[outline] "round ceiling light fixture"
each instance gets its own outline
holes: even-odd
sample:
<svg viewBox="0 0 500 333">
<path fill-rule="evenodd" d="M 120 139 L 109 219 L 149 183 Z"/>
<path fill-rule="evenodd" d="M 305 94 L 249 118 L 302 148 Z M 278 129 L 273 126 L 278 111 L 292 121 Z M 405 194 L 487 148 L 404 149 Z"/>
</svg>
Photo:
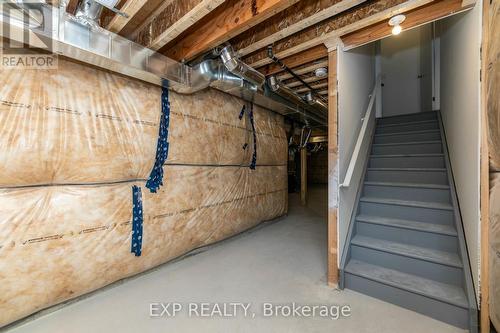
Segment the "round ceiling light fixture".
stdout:
<svg viewBox="0 0 500 333">
<path fill-rule="evenodd" d="M 327 69 L 324 67 L 319 67 L 321 68 L 317 68 L 314 72 L 316 77 L 323 77 L 327 75 Z"/>
<path fill-rule="evenodd" d="M 400 34 L 402 30 L 401 23 L 405 22 L 406 16 L 401 14 L 393 17 L 389 20 L 388 24 L 393 27 L 392 30 L 392 34 L 394 35 L 398 35 Z"/>
</svg>

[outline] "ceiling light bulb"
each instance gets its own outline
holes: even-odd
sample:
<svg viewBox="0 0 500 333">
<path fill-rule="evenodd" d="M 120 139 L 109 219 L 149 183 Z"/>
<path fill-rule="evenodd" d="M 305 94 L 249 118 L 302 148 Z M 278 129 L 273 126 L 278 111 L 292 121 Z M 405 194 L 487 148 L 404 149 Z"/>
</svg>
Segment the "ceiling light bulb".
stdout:
<svg viewBox="0 0 500 333">
<path fill-rule="evenodd" d="M 401 33 L 402 29 L 403 28 L 399 25 L 397 25 L 393 27 L 392 30 L 392 34 L 395 35 L 399 35 Z"/>
<path fill-rule="evenodd" d="M 393 17 L 389 20 L 388 24 L 393 27 L 392 29 L 392 33 L 393 35 L 397 35 L 401 33 L 402 29 L 401 24 L 402 23 L 404 22 L 406 18 L 405 15 L 401 14 Z"/>
</svg>

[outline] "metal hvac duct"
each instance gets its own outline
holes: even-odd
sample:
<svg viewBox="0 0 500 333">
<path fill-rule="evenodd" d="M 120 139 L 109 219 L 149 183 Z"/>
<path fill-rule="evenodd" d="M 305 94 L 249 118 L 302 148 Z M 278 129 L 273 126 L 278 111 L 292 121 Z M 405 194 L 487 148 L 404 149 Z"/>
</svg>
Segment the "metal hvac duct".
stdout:
<svg viewBox="0 0 500 333">
<path fill-rule="evenodd" d="M 274 75 L 268 78 L 268 83 L 272 91 L 296 104 L 298 107 L 296 112 L 301 114 L 305 117 L 309 118 L 319 123 L 326 123 L 327 121 L 328 108 L 323 104 L 317 103 L 315 104 L 307 102 L 289 88 L 283 85 Z M 300 111 L 302 110 L 310 111 L 308 112 Z"/>
<path fill-rule="evenodd" d="M 0 20 L 5 24 L 9 25 L 9 29 L 2 29 L 1 36 L 27 44 L 40 46 L 40 39 L 45 43 L 49 51 L 69 58 L 157 85 L 166 86 L 178 93 L 189 94 L 211 87 L 244 99 L 266 108 L 285 115 L 303 114 L 318 125 L 326 125 L 326 117 L 313 115 L 323 113 L 321 106 L 312 106 L 303 101 L 298 95 L 281 87 L 275 90 L 267 88 L 265 76 L 240 60 L 229 45 L 220 50 L 220 59 L 212 59 L 206 60 L 192 67 L 178 62 L 152 50 L 144 47 L 116 34 L 72 16 L 66 12 L 64 6 L 54 7 L 45 3 L 30 4 L 30 10 L 36 9 L 41 14 L 40 24 L 33 25 L 23 22 L 27 10 L 18 6 L 19 12 L 17 16 L 10 11 L 1 13 Z M 88 7 L 88 14 L 91 14 L 97 7 Z M 26 31 L 30 36 L 26 39 Z"/>
<path fill-rule="evenodd" d="M 328 106 L 320 99 L 316 97 L 313 97 L 312 92 L 308 92 L 304 97 L 304 100 L 310 105 L 316 106 L 320 109 L 325 110 L 323 111 L 328 112 Z"/>
</svg>

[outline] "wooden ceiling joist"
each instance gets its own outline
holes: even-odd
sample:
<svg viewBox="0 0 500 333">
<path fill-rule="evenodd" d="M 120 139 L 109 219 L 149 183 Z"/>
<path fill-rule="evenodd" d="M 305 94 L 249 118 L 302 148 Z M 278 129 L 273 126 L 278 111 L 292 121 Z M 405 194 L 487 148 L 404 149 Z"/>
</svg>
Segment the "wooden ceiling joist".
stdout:
<svg viewBox="0 0 500 333">
<path fill-rule="evenodd" d="M 280 58 L 288 57 L 316 46 L 327 43 L 331 40 L 337 39 L 342 36 L 388 19 L 392 16 L 412 10 L 435 1 L 429 0 L 379 0 L 362 5 L 358 10 L 339 15 L 317 26 L 304 30 L 297 34 L 274 45 L 275 55 Z M 254 68 L 263 66 L 272 62 L 267 57 L 266 49 L 242 60 L 249 64 Z"/>
<path fill-rule="evenodd" d="M 74 15 L 76 11 L 79 0 L 69 0 L 66 7 L 66 12 L 71 14 Z"/>
<path fill-rule="evenodd" d="M 323 67 L 327 68 L 328 64 L 328 60 L 326 59 L 320 59 L 322 60 L 317 60 L 313 62 L 309 63 L 293 68 L 293 72 L 298 75 L 304 75 L 312 72 L 318 68 Z M 282 81 L 287 80 L 292 78 L 294 77 L 290 74 L 285 72 L 285 73 L 277 75 L 277 78 Z"/>
<path fill-rule="evenodd" d="M 327 79 L 320 81 L 320 83 L 318 83 L 310 86 L 315 90 L 317 90 L 323 88 L 328 87 L 328 84 Z M 298 94 L 302 94 L 307 92 L 311 90 L 305 86 L 304 88 L 296 89 L 293 91 Z"/>
<path fill-rule="evenodd" d="M 142 27 L 135 38 L 136 42 L 145 45 L 151 49 L 158 50 L 176 38 L 213 11 L 219 6 L 223 4 L 225 0 L 175 0 L 164 8 L 146 25 Z"/>
<path fill-rule="evenodd" d="M 324 45 L 319 45 L 302 52 L 294 55 L 290 57 L 281 59 L 281 60 L 287 67 L 292 68 L 299 66 L 304 64 L 327 56 L 328 51 Z M 278 65 L 274 63 L 259 69 L 262 73 L 266 75 L 271 75 L 283 71 L 283 69 Z"/>
<path fill-rule="evenodd" d="M 442 18 L 450 15 L 456 13 L 469 9 L 471 5 L 464 5 L 463 0 L 444 0 L 429 4 L 406 13 L 405 12 L 406 18 L 402 25 L 404 29 L 410 29 Z M 344 50 L 348 50 L 353 48 L 359 46 L 390 36 L 392 27 L 391 27 L 384 21 L 357 31 L 342 37 L 341 39 L 344 45 Z"/>
<path fill-rule="evenodd" d="M 339 2 L 339 0 L 326 0 L 322 1 L 301 1 L 293 6 L 249 30 L 230 42 L 242 57 L 263 48 L 313 25 L 347 10 L 366 1 L 367 0 L 344 0 Z"/>
<path fill-rule="evenodd" d="M 212 12 L 210 16 L 200 24 L 192 26 L 192 32 L 177 41 L 173 41 L 172 45 L 167 45 L 166 54 L 172 58 L 178 60 L 184 59 L 189 60 L 204 52 L 221 44 L 252 27 L 262 22 L 272 16 L 297 2 L 299 0 L 235 0 L 233 1 L 227 1 Z"/>
<path fill-rule="evenodd" d="M 310 76 L 306 78 L 302 78 L 304 82 L 308 83 L 309 84 L 313 84 L 320 80 L 322 80 L 322 78 L 318 77 L 313 74 L 313 75 Z M 289 88 L 296 88 L 304 85 L 303 84 L 303 83 L 295 79 L 289 83 L 287 82 L 282 82 Z"/>
<path fill-rule="evenodd" d="M 118 33 L 122 30 L 129 21 L 133 19 L 140 10 L 149 1 L 145 0 L 127 0 L 124 4 L 120 9 L 120 10 L 128 15 L 128 17 L 124 17 L 119 15 L 114 15 L 109 23 L 106 28 L 107 29 L 113 32 Z"/>
</svg>

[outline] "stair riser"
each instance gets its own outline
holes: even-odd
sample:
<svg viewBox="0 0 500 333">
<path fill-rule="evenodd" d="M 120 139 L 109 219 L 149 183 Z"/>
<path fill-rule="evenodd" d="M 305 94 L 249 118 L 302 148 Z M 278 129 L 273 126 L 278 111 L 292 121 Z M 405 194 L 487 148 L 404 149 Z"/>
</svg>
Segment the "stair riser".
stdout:
<svg viewBox="0 0 500 333">
<path fill-rule="evenodd" d="M 405 244 L 443 251 L 456 253 L 458 250 L 458 242 L 456 237 L 419 231 L 415 230 L 398 228 L 361 222 L 359 220 L 356 224 L 356 234 Z"/>
<path fill-rule="evenodd" d="M 416 121 L 424 121 L 433 119 L 437 120 L 437 113 L 433 112 L 423 112 L 425 113 L 420 113 L 401 116 L 393 117 L 381 118 L 377 119 L 377 124 L 382 125 L 395 124 L 411 122 Z"/>
<path fill-rule="evenodd" d="M 387 204 L 364 202 L 360 202 L 360 210 L 359 214 L 401 219 L 414 220 L 429 223 L 452 225 L 453 223 L 453 211 L 416 207 L 403 206 Z"/>
<path fill-rule="evenodd" d="M 450 203 L 450 193 L 449 189 L 443 189 L 423 188 L 411 187 L 389 186 L 382 186 L 365 184 L 363 190 L 364 196 L 370 197 L 383 198 L 407 200 L 412 200 L 428 202 Z"/>
<path fill-rule="evenodd" d="M 440 156 L 414 156 L 410 157 L 370 157 L 369 167 L 376 168 L 444 168 L 445 164 L 444 157 Z"/>
<path fill-rule="evenodd" d="M 442 145 L 439 141 L 438 143 L 417 144 L 405 145 L 400 145 L 380 146 L 374 145 L 372 149 L 372 155 L 380 155 L 403 154 L 423 154 L 438 153 L 442 153 Z"/>
<path fill-rule="evenodd" d="M 376 134 L 395 133 L 403 132 L 412 131 L 426 130 L 439 129 L 439 126 L 437 121 L 432 121 L 434 122 L 416 123 L 402 124 L 394 126 L 378 126 L 376 129 Z"/>
<path fill-rule="evenodd" d="M 463 281 L 461 269 L 421 260 L 393 254 L 372 249 L 353 245 L 351 248 L 351 259 L 360 260 L 376 265 L 390 269 L 392 269 L 440 282 L 458 286 L 462 286 Z"/>
<path fill-rule="evenodd" d="M 440 140 L 440 132 L 424 132 L 422 133 L 407 133 L 388 135 L 376 135 L 374 138 L 374 144 L 383 143 L 393 143 L 410 142 L 431 141 Z"/>
<path fill-rule="evenodd" d="M 370 181 L 391 182 L 408 182 L 420 184 L 434 184 L 447 185 L 448 183 L 446 172 L 445 170 L 441 171 L 405 171 L 389 170 L 385 171 L 379 170 L 368 170 L 366 176 L 366 180 Z"/>
<path fill-rule="evenodd" d="M 464 329 L 468 328 L 468 322 L 469 316 L 468 311 L 462 308 L 442 302 L 404 290 L 390 286 L 361 277 L 356 276 L 346 272 L 345 277 L 345 287 L 359 292 L 397 305 L 420 313 L 436 319 Z"/>
</svg>

